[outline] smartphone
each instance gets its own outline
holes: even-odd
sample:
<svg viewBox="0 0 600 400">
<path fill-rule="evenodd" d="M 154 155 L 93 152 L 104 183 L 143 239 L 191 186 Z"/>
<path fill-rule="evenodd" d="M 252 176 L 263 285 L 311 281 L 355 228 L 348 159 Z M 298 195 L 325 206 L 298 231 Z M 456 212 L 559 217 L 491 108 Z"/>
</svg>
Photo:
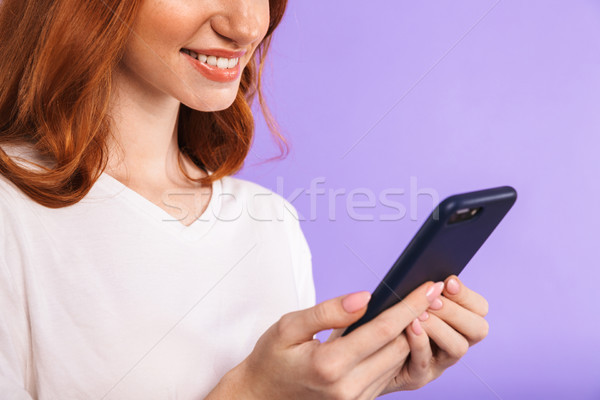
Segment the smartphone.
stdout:
<svg viewBox="0 0 600 400">
<path fill-rule="evenodd" d="M 487 239 L 516 201 L 517 195 L 516 190 L 508 185 L 488 189 L 453 195 L 443 200 L 433 211 L 372 294 L 365 315 L 346 329 L 341 335 L 344 336 L 371 320 L 388 308 L 394 305 L 423 283 L 429 281 L 444 281 L 450 274 L 458 275 Z"/>
</svg>

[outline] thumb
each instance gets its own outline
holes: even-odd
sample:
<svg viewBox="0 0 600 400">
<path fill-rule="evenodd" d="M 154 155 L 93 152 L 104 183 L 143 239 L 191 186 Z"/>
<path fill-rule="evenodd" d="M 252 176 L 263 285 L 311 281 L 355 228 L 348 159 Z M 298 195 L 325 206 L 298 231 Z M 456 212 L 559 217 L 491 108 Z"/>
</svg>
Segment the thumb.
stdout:
<svg viewBox="0 0 600 400">
<path fill-rule="evenodd" d="M 294 312 L 284 315 L 280 321 L 279 332 L 281 336 L 281 340 L 288 345 L 292 345 L 312 340 L 314 335 L 321 331 L 329 329 L 344 328 L 356 321 L 366 312 L 366 307 L 371 297 L 370 293 L 366 291 L 361 291 L 327 300 L 307 309 Z"/>
</svg>

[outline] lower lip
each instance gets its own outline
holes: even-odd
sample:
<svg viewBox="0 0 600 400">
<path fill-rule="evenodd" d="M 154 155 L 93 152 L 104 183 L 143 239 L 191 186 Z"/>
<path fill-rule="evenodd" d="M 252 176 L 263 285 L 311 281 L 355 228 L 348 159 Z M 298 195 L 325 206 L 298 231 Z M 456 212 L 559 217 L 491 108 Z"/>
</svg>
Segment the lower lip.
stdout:
<svg viewBox="0 0 600 400">
<path fill-rule="evenodd" d="M 185 53 L 179 52 L 186 57 L 199 72 L 207 78 L 214 81 L 223 83 L 235 81 L 240 74 L 240 64 L 239 59 L 237 64 L 234 68 L 228 69 L 221 69 L 216 66 L 213 66 L 202 62 Z"/>
</svg>

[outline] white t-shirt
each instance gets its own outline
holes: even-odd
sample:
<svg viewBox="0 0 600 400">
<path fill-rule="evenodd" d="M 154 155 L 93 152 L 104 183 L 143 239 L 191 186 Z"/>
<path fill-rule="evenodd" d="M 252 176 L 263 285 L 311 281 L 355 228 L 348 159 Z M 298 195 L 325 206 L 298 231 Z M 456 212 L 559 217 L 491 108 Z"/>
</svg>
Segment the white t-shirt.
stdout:
<svg viewBox="0 0 600 400">
<path fill-rule="evenodd" d="M 198 220 L 187 228 L 164 210 L 104 172 L 85 198 L 72 206 L 52 210 L 34 202 L 0 174 L 0 399 L 162 399 L 201 399 L 216 385 L 223 375 L 246 357 L 264 331 L 286 313 L 314 305 L 316 300 L 311 267 L 311 253 L 301 229 L 295 208 L 281 196 L 257 184 L 234 177 L 227 177 L 215 182 L 208 208 Z"/>
</svg>

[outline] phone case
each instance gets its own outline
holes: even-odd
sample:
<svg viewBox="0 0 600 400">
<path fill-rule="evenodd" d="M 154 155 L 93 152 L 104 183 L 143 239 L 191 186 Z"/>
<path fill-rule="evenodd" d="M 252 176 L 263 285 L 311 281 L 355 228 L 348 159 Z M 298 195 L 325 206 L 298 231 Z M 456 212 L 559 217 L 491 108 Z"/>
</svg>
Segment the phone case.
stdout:
<svg viewBox="0 0 600 400">
<path fill-rule="evenodd" d="M 395 304 L 423 283 L 429 281 L 442 281 L 452 274 L 458 275 L 487 239 L 513 205 L 517 197 L 516 190 L 509 186 L 498 187 L 450 196 L 441 202 L 431 214 L 372 294 L 365 315 L 345 330 L 342 336 L 346 335 L 358 327 L 374 318 L 380 313 Z"/>
</svg>

